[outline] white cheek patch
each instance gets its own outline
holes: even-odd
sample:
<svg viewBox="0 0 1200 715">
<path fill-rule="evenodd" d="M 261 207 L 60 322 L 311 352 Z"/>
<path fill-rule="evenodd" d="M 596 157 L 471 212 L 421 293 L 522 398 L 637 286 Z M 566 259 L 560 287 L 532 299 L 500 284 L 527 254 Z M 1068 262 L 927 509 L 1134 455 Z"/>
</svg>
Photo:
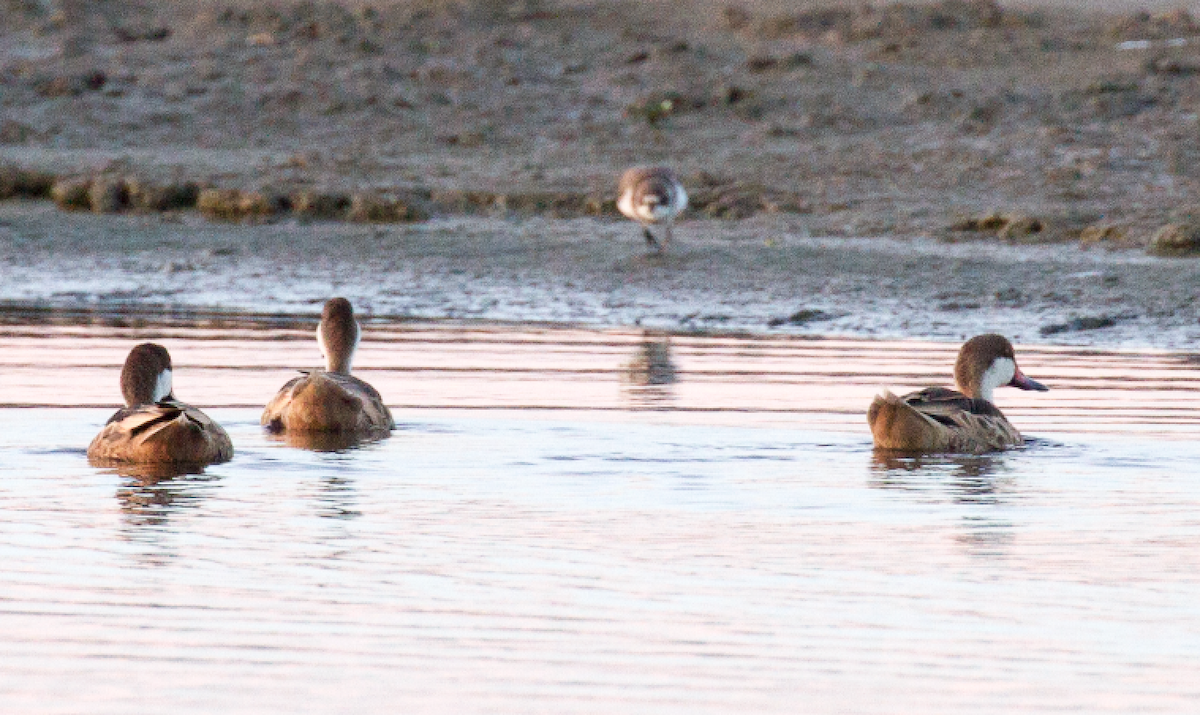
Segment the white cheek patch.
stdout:
<svg viewBox="0 0 1200 715">
<path fill-rule="evenodd" d="M 152 401 L 157 403 L 172 393 L 172 371 L 168 369 L 160 373 L 155 386 Z"/>
<path fill-rule="evenodd" d="M 672 203 L 672 209 L 675 214 L 681 213 L 683 211 L 687 208 L 689 198 L 686 192 L 682 186 L 676 185 L 674 200 Z"/>
<path fill-rule="evenodd" d="M 992 395 L 995 388 L 1009 384 L 1015 375 L 1016 365 L 1014 360 L 1007 358 L 996 358 L 983 376 L 980 387 L 981 397 L 992 402 Z"/>
<path fill-rule="evenodd" d="M 630 217 L 635 217 L 635 212 L 632 203 L 632 191 L 626 190 L 620 197 L 618 203 L 618 210 L 624 215 Z"/>
</svg>

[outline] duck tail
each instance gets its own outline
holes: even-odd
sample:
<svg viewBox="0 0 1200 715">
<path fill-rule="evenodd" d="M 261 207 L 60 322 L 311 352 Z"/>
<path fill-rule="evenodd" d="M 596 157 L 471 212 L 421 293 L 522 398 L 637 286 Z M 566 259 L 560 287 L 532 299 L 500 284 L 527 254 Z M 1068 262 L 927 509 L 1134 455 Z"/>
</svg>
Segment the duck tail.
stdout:
<svg viewBox="0 0 1200 715">
<path fill-rule="evenodd" d="M 875 448 L 905 451 L 936 451 L 942 440 L 937 425 L 888 390 L 885 389 L 872 403 L 867 414 L 867 420 L 873 435 Z"/>
</svg>

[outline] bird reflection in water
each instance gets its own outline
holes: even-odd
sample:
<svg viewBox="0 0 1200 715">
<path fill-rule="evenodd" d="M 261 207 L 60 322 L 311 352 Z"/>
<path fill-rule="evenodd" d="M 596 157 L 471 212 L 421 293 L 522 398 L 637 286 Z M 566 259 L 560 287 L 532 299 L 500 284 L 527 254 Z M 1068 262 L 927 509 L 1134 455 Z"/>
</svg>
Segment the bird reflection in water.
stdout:
<svg viewBox="0 0 1200 715">
<path fill-rule="evenodd" d="M 390 431 L 372 432 L 360 432 L 288 431 L 279 433 L 267 433 L 266 437 L 270 440 L 283 443 L 289 446 L 316 452 L 345 452 L 380 441 L 390 435 Z"/>
<path fill-rule="evenodd" d="M 320 462 L 327 464 L 352 461 L 348 454 L 358 449 L 381 441 L 391 435 L 390 429 L 377 432 L 345 432 L 293 431 L 266 434 L 267 439 L 324 455 Z M 341 476 L 330 476 L 322 479 L 319 492 L 314 495 L 320 506 L 319 515 L 324 518 L 337 519 L 355 519 L 363 514 L 357 507 L 358 496 L 355 489 L 354 480 Z"/>
<path fill-rule="evenodd" d="M 666 409 L 674 398 L 672 385 L 677 382 L 676 368 L 671 358 L 671 343 L 670 336 L 646 331 L 639 346 L 630 360 L 624 364 L 621 375 L 622 391 L 634 409 Z"/>
<path fill-rule="evenodd" d="M 978 556 L 1002 556 L 1014 538 L 1013 524 L 994 515 L 992 508 L 1003 507 L 1017 494 L 1016 480 L 1009 474 L 1008 455 L 1002 452 L 982 454 L 907 454 L 875 449 L 871 467 L 870 487 L 932 497 L 934 502 L 942 501 L 939 494 L 948 494 L 951 503 L 968 507 L 988 507 L 985 511 L 971 509 L 962 515 L 963 532 L 955 538 L 970 554 Z"/>
<path fill-rule="evenodd" d="M 171 464 L 136 465 L 123 463 L 112 470 L 124 480 L 116 495 L 128 525 L 137 529 L 156 530 L 168 525 L 171 515 L 200 505 L 209 487 L 218 477 L 204 475 L 203 465 Z"/>
</svg>

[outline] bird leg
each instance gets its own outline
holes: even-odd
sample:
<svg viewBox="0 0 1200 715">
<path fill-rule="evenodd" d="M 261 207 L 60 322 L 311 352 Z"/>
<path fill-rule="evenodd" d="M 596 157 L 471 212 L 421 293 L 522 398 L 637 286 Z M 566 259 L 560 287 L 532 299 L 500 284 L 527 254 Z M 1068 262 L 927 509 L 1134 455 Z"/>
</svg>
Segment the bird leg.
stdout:
<svg viewBox="0 0 1200 715">
<path fill-rule="evenodd" d="M 643 226 L 643 232 L 648 246 L 654 247 L 661 253 L 662 247 L 653 235 L 647 226 Z"/>
</svg>

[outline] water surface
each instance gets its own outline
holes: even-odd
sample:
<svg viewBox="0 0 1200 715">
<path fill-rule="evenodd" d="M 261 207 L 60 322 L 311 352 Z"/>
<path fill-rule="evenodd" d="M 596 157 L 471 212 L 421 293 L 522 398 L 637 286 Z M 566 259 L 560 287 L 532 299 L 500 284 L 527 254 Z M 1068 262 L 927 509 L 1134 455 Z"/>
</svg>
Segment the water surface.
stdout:
<svg viewBox="0 0 1200 715">
<path fill-rule="evenodd" d="M 0 701 L 5 712 L 558 712 L 1195 712 L 1200 706 L 1200 465 L 1197 366 L 1192 355 L 1041 348 L 1020 350 L 1023 370 L 1053 387 L 1050 393 L 1000 392 L 1001 407 L 1034 439 L 1026 448 L 983 457 L 890 458 L 873 452 L 862 416 L 873 392 L 947 382 L 955 346 L 942 344 L 691 335 L 486 325 L 392 324 L 371 326 L 355 368 L 387 397 L 402 427 L 388 440 L 332 453 L 299 449 L 264 435 L 256 423 L 261 405 L 292 373 L 317 361 L 310 325 L 191 323 L 171 326 L 11 326 L 1 335 L 0 482 Z M 89 467 L 83 449 L 115 406 L 119 366 L 131 344 L 155 338 L 173 351 L 178 396 L 203 406 L 229 429 L 238 451 L 234 462 L 172 478 Z"/>
</svg>

